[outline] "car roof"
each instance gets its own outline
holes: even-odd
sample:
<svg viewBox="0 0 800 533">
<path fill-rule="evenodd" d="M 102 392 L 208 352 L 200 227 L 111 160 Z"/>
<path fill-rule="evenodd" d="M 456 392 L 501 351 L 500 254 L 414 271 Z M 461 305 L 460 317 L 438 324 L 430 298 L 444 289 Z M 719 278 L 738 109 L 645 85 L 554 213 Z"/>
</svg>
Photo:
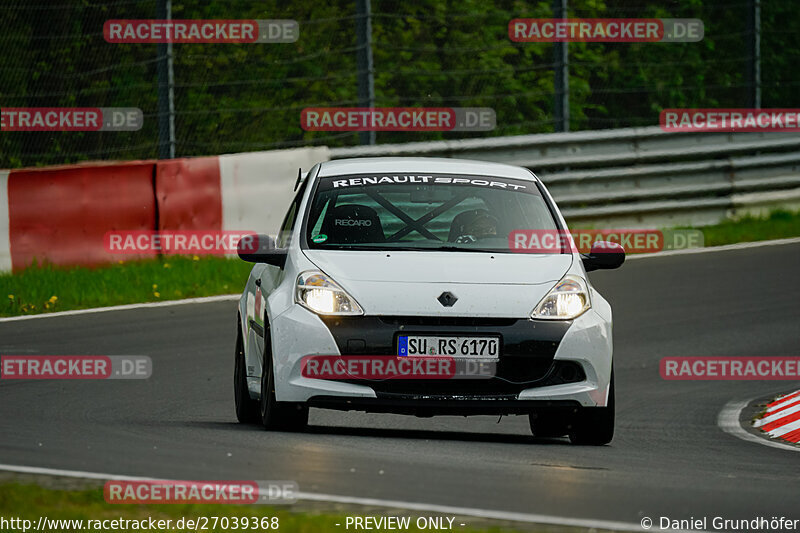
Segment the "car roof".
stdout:
<svg viewBox="0 0 800 533">
<path fill-rule="evenodd" d="M 374 158 L 357 158 L 334 160 L 322 163 L 318 176 L 325 177 L 371 173 L 381 174 L 386 173 L 414 173 L 472 175 L 512 178 L 533 181 L 537 181 L 536 177 L 527 169 L 515 166 L 492 162 L 446 158 L 402 157 L 378 157 Z"/>
</svg>

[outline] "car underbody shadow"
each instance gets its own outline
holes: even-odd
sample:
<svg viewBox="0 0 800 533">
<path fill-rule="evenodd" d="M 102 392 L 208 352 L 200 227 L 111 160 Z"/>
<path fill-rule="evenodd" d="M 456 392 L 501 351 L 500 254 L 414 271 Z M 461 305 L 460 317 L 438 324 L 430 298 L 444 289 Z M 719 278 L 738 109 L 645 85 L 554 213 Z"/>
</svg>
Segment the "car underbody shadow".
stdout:
<svg viewBox="0 0 800 533">
<path fill-rule="evenodd" d="M 382 438 L 411 439 L 498 443 L 519 444 L 544 444 L 569 445 L 569 441 L 565 438 L 561 439 L 554 438 L 538 439 L 530 435 L 500 434 L 481 432 L 441 431 L 413 429 L 372 428 L 332 426 L 310 425 L 305 429 L 307 433 L 316 434 L 373 437 Z"/>
</svg>

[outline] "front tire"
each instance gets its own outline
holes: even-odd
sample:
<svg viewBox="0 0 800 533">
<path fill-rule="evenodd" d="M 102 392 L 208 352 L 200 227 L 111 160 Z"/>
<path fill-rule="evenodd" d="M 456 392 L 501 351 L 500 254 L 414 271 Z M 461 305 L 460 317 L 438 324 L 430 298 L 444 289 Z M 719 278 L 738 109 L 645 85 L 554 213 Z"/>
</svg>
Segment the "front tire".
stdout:
<svg viewBox="0 0 800 533">
<path fill-rule="evenodd" d="M 584 408 L 578 414 L 573 429 L 570 433 L 570 440 L 573 444 L 586 445 L 604 445 L 609 443 L 613 439 L 615 422 L 614 375 L 612 370 L 608 402 L 607 407 L 600 407 Z"/>
<path fill-rule="evenodd" d="M 246 367 L 241 329 L 241 323 L 238 327 L 235 355 L 234 385 L 235 409 L 237 418 L 240 423 L 249 423 L 256 422 L 259 418 L 259 413 L 258 402 L 250 398 L 246 375 Z"/>
<path fill-rule="evenodd" d="M 288 402 L 278 402 L 276 399 L 273 367 L 271 353 L 271 342 L 268 325 L 265 320 L 264 351 L 261 382 L 261 397 L 259 403 L 260 418 L 265 429 L 270 430 L 301 431 L 307 426 L 308 416 L 308 408 L 304 404 Z"/>
</svg>

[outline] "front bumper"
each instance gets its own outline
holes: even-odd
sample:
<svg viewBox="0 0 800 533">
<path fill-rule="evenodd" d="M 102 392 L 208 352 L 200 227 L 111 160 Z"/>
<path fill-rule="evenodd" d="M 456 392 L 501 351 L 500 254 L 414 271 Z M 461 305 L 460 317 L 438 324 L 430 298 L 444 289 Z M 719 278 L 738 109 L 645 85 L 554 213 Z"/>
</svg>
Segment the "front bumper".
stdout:
<svg viewBox="0 0 800 533">
<path fill-rule="evenodd" d="M 611 369 L 611 325 L 593 309 L 572 321 L 550 321 L 519 319 L 438 317 L 344 317 L 322 318 L 299 306 L 292 306 L 284 313 L 272 319 L 272 336 L 276 378 L 276 396 L 279 401 L 306 402 L 311 406 L 339 409 L 418 414 L 503 414 L 526 413 L 541 408 L 571 410 L 578 407 L 605 406 Z M 309 379 L 301 376 L 301 359 L 307 355 L 349 355 L 396 356 L 396 335 L 400 334 L 501 335 L 501 353 L 495 378 L 487 379 L 349 381 Z M 251 391 L 257 387 L 257 378 L 251 378 Z"/>
</svg>

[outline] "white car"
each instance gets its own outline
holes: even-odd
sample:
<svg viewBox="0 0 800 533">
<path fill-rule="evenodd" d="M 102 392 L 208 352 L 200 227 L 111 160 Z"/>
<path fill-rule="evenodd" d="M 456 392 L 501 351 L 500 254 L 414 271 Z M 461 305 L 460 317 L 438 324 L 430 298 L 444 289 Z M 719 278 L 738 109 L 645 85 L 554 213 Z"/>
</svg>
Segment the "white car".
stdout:
<svg viewBox="0 0 800 533">
<path fill-rule="evenodd" d="M 239 303 L 235 366 L 235 406 L 240 422 L 260 421 L 268 429 L 300 430 L 307 424 L 309 407 L 433 416 L 438 414 L 527 414 L 535 437 L 569 436 L 573 443 L 606 444 L 614 432 L 614 392 L 611 306 L 588 282 L 586 271 L 620 266 L 626 257 L 622 248 L 611 243 L 583 255 L 568 247 L 553 253 L 517 253 L 509 247 L 509 234 L 520 229 L 567 231 L 566 223 L 542 182 L 528 169 L 496 163 L 436 158 L 364 158 L 325 162 L 312 167 L 297 189 L 276 240 L 259 234 L 257 249 L 239 247 L 240 258 L 255 263 Z M 304 374 L 304 359 L 319 355 L 347 358 L 362 356 L 387 358 L 445 356 L 461 362 L 472 359 L 493 362 L 492 377 L 476 376 L 472 379 L 330 379 L 318 379 Z"/>
</svg>

